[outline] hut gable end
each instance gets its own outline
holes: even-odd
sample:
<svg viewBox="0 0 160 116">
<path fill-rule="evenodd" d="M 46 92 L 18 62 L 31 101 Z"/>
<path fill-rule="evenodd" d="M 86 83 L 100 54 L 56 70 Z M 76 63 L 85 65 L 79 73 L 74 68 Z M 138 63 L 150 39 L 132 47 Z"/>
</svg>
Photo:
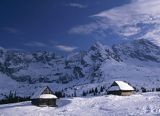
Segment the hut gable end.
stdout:
<svg viewBox="0 0 160 116">
<path fill-rule="evenodd" d="M 54 94 L 52 90 L 47 86 L 48 87 L 41 88 L 35 92 L 33 96 L 30 98 L 33 99 L 40 98 L 41 95 L 46 94 Z"/>
<path fill-rule="evenodd" d="M 114 86 L 120 86 L 115 82 L 117 81 L 114 81 L 111 86 L 111 87 Z"/>
<path fill-rule="evenodd" d="M 52 90 L 48 87 L 46 87 L 44 91 L 43 90 L 42 94 L 54 94 Z"/>
</svg>

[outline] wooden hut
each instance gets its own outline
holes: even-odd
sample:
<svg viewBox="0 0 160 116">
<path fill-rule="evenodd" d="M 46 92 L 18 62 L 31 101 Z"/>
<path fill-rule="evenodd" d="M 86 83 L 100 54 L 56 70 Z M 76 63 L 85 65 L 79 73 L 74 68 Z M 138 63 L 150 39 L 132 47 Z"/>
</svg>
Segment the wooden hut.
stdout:
<svg viewBox="0 0 160 116">
<path fill-rule="evenodd" d="M 47 106 L 56 107 L 57 105 L 56 104 L 57 96 L 55 96 L 52 90 L 47 86 L 47 87 L 42 88 L 38 90 L 37 89 L 37 93 L 36 91 L 35 93 L 31 98 L 31 102 L 33 105 L 42 106 Z"/>
<path fill-rule="evenodd" d="M 133 94 L 134 90 L 134 88 L 126 82 L 122 81 L 114 81 L 112 85 L 110 87 L 107 92 L 109 94 L 117 95 L 128 96 Z"/>
</svg>

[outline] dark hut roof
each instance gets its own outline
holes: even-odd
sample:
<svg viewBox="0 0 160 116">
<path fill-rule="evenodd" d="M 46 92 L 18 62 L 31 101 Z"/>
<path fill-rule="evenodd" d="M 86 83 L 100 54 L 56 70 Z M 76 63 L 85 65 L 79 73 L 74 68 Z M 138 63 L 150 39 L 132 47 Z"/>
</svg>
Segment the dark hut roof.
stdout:
<svg viewBox="0 0 160 116">
<path fill-rule="evenodd" d="M 51 89 L 47 86 L 42 88 L 41 88 L 37 90 L 31 98 L 32 99 L 42 98 L 43 99 L 57 99 L 57 96 L 56 96 L 52 94 L 43 94 L 44 91 L 48 88 L 49 88 L 49 90 L 53 93 Z"/>
</svg>

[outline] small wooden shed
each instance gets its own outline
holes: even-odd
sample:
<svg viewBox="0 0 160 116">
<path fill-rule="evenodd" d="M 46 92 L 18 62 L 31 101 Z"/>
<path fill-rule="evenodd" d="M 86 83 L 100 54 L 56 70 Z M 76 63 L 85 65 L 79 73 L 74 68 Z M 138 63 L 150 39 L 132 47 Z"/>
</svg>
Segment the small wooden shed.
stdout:
<svg viewBox="0 0 160 116">
<path fill-rule="evenodd" d="M 47 86 L 47 87 L 42 88 L 38 90 L 34 94 L 31 98 L 31 102 L 33 105 L 42 106 L 47 106 L 56 107 L 57 105 L 56 104 L 57 96 L 55 96 L 52 90 Z"/>
<path fill-rule="evenodd" d="M 134 92 L 134 88 L 126 82 L 122 81 L 114 81 L 112 85 L 110 87 L 107 92 L 109 94 L 117 95 L 128 96 L 133 94 Z"/>
</svg>

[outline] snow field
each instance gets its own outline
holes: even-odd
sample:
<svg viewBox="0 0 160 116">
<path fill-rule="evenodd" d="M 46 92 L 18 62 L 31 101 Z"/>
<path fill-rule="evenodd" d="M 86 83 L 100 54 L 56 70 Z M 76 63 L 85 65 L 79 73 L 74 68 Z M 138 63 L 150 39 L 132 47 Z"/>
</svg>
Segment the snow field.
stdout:
<svg viewBox="0 0 160 116">
<path fill-rule="evenodd" d="M 130 96 L 120 96 L 108 95 L 93 97 L 88 97 L 66 98 L 60 99 L 57 101 L 58 107 L 54 108 L 55 107 L 40 107 L 34 106 L 29 102 L 25 102 L 13 104 L 1 105 L 0 108 L 0 116 L 51 116 L 155 116 L 160 115 L 160 93 L 145 93 L 143 94 L 137 94 Z"/>
</svg>

